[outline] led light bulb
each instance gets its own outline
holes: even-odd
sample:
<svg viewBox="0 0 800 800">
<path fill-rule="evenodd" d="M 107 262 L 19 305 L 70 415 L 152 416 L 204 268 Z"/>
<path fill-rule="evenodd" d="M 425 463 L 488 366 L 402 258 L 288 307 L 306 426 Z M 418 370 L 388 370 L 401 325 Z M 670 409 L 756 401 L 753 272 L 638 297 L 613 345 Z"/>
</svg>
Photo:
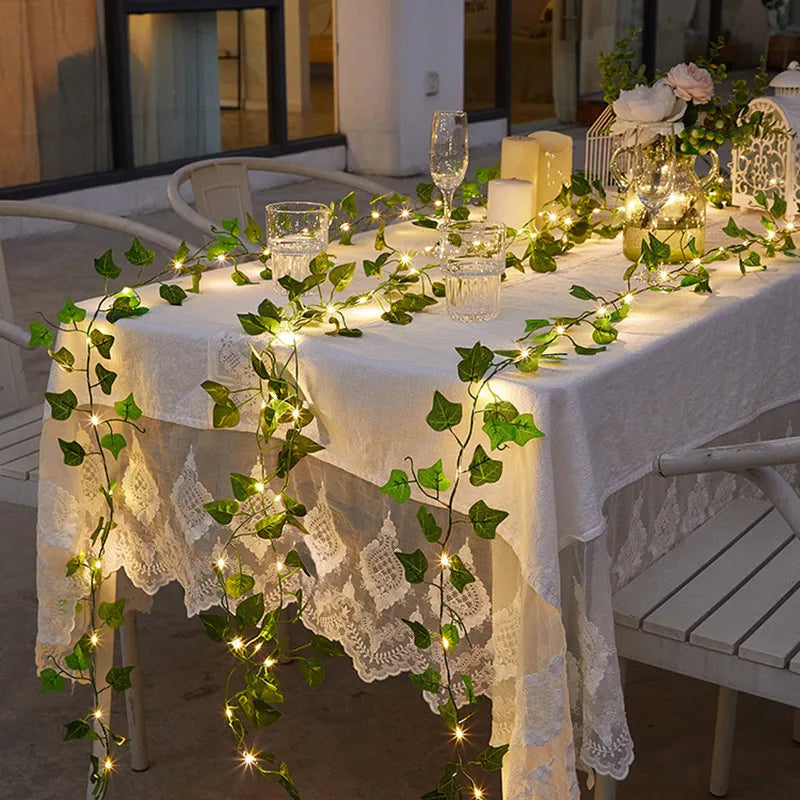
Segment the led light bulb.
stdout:
<svg viewBox="0 0 800 800">
<path fill-rule="evenodd" d="M 345 222 L 340 225 L 340 230 L 344 232 L 349 232 L 351 227 L 349 223 Z"/>
<path fill-rule="evenodd" d="M 256 482 L 254 485 L 254 488 L 257 493 L 262 493 L 265 491 L 265 487 L 264 483 L 260 482 Z"/>
<path fill-rule="evenodd" d="M 375 210 L 374 209 L 371 213 L 371 218 L 374 220 L 378 220 L 381 216 L 379 212 Z"/>
<path fill-rule="evenodd" d="M 93 715 L 96 720 L 100 720 L 103 715 L 102 709 L 101 708 L 97 708 L 93 713 Z"/>
<path fill-rule="evenodd" d="M 226 565 L 226 561 L 225 561 L 224 557 L 219 557 L 216 562 L 216 567 L 220 570 L 224 569 Z"/>
<path fill-rule="evenodd" d="M 179 260 L 175 260 L 173 263 L 173 268 L 176 270 L 180 270 L 183 266 L 183 262 Z"/>
<path fill-rule="evenodd" d="M 244 643 L 241 637 L 235 637 L 230 643 L 230 645 L 234 650 L 239 651 L 244 647 Z"/>
<path fill-rule="evenodd" d="M 231 720 L 233 717 L 233 711 L 230 707 L 226 707 L 225 710 L 225 714 L 228 720 Z"/>
<path fill-rule="evenodd" d="M 465 735 L 463 729 L 459 726 L 458 725 L 455 729 L 454 734 L 455 732 L 455 737 L 458 741 L 462 741 Z"/>
<path fill-rule="evenodd" d="M 110 757 L 107 757 L 104 762 L 103 767 L 106 772 L 110 771 L 112 770 L 114 765 L 113 762 Z"/>
<path fill-rule="evenodd" d="M 440 558 L 440 562 L 442 567 L 446 567 L 445 568 L 450 566 L 450 560 L 447 554 L 443 553 Z"/>
<path fill-rule="evenodd" d="M 256 756 L 251 752 L 244 752 L 243 755 L 243 761 L 246 766 L 253 766 L 257 761 Z"/>
<path fill-rule="evenodd" d="M 98 645 L 99 641 L 99 635 L 95 632 L 93 632 L 90 636 L 90 641 L 91 645 L 96 647 Z"/>
<path fill-rule="evenodd" d="M 274 666 L 276 662 L 271 657 L 267 657 L 264 661 L 264 666 L 268 669 Z"/>
<path fill-rule="evenodd" d="M 100 423 L 100 419 L 96 414 L 92 414 L 90 418 L 90 422 L 93 426 L 97 427 Z"/>
<path fill-rule="evenodd" d="M 560 336 L 564 334 L 566 330 L 566 328 L 562 325 L 557 325 L 555 328 L 555 333 Z"/>
<path fill-rule="evenodd" d="M 632 293 L 627 293 L 627 294 L 623 296 L 622 300 L 625 304 L 629 305 L 633 302 L 634 296 Z"/>
</svg>

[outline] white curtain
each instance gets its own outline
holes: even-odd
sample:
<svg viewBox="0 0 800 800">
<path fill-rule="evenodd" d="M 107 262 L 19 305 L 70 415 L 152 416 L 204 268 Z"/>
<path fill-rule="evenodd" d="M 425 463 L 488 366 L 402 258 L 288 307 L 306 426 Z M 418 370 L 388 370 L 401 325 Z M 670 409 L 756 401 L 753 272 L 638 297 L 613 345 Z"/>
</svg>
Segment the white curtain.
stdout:
<svg viewBox="0 0 800 800">
<path fill-rule="evenodd" d="M 3 112 L 0 118 L 0 186 L 11 186 L 66 176 L 108 170 L 111 166 L 106 58 L 102 4 L 91 0 L 0 0 L 0 96 L 3 102 Z"/>
<path fill-rule="evenodd" d="M 131 97 L 135 164 L 141 165 L 218 152 L 222 149 L 221 142 L 219 84 L 216 12 L 193 12 L 131 15 L 129 19 L 131 65 Z"/>
</svg>

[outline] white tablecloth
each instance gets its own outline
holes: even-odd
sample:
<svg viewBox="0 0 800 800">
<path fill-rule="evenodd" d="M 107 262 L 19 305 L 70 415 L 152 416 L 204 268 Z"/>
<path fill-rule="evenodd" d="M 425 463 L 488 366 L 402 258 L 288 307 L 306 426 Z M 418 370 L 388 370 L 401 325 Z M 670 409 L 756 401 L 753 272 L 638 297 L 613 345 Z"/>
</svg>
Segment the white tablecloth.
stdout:
<svg viewBox="0 0 800 800">
<path fill-rule="evenodd" d="M 649 474 L 653 458 L 661 451 L 708 442 L 800 397 L 800 326 L 794 321 L 800 302 L 800 265 L 776 259 L 767 271 L 741 276 L 734 260 L 713 265 L 713 294 L 642 294 L 620 328 L 620 340 L 598 357 L 571 356 L 565 365 L 544 367 L 535 375 L 505 373 L 494 382 L 496 392 L 533 416 L 546 437 L 503 454 L 505 469 L 501 482 L 479 490 L 488 504 L 509 510 L 491 559 L 471 542 L 464 543 L 481 579 L 470 596 L 476 629 L 486 627 L 484 656 L 471 655 L 483 690 L 494 698 L 496 741 L 512 741 L 503 778 L 507 798 L 575 798 L 570 704 L 580 727 L 578 761 L 584 766 L 623 778 L 632 759 L 614 652 L 610 613 L 611 565 L 604 538 L 606 499 Z M 453 461 L 452 438 L 432 433 L 423 422 L 436 388 L 452 400 L 463 400 L 454 347 L 482 343 L 507 349 L 522 332 L 525 318 L 578 315 L 587 305 L 568 295 L 572 283 L 611 294 L 620 287 L 625 264 L 618 241 L 590 243 L 560 260 L 556 274 L 511 276 L 503 291 L 501 318 L 479 326 L 451 322 L 438 305 L 403 328 L 380 321 L 377 306 L 354 309 L 351 323 L 365 331 L 358 341 L 310 333 L 300 336 L 301 383 L 316 410 L 322 462 L 305 477 L 319 501 L 320 545 L 309 543 L 322 587 L 329 564 L 347 562 L 345 539 L 324 518 L 335 485 L 379 486 L 411 454 L 418 465 Z M 126 524 L 113 534 L 123 543 L 112 556 L 147 593 L 176 578 L 187 587 L 187 608 L 191 614 L 213 603 L 213 590 L 199 578 L 221 533 L 197 507 L 222 487 L 215 460 L 221 437 L 242 437 L 232 449 L 244 453 L 246 434 L 211 431 L 210 403 L 199 383 L 210 377 L 230 385 L 250 386 L 248 344 L 235 313 L 254 310 L 269 291 L 265 284 L 237 288 L 222 270 L 204 277 L 202 294 L 179 308 L 165 306 L 150 290 L 141 293 L 149 314 L 114 326 L 114 363 L 124 365 L 116 384 L 122 398 L 131 390 L 151 423 L 148 436 L 136 437 L 121 459 Z M 76 589 L 63 578 L 63 563 L 85 534 L 83 514 L 95 501 L 97 482 L 63 468 L 55 439 L 66 436 L 63 423 L 46 424 L 42 450 L 39 541 L 40 657 L 68 645 Z M 391 551 L 405 537 L 402 515 L 387 505 L 381 530 L 347 519 L 343 504 L 338 521 L 375 550 L 366 568 L 357 549 L 352 552 L 349 593 L 369 597 L 371 615 L 386 613 L 386 623 L 367 638 L 336 636 L 321 600 L 310 622 L 343 642 L 366 679 L 420 666 L 419 656 L 389 623 L 408 601 L 424 619 L 421 599 L 408 600 L 405 587 L 385 596 L 378 587 L 393 570 Z M 406 225 L 389 229 L 389 242 L 401 249 L 418 249 L 432 241 L 431 233 Z M 72 376 L 54 370 L 50 390 L 81 389 Z M 342 248 L 338 257 L 357 260 L 374 253 L 368 244 Z M 372 663 L 391 639 L 388 669 Z M 722 244 L 721 217 L 714 217 L 711 244 Z M 459 496 L 462 513 L 479 495 L 468 490 Z M 621 562 L 644 562 L 633 544 Z M 569 580 L 564 575 L 566 552 L 575 559 Z M 245 472 L 254 464 L 238 462 L 228 469 Z M 573 615 L 565 633 L 559 612 Z M 368 285 L 362 277 L 352 284 L 353 292 Z M 368 624 L 352 611 L 354 628 Z M 578 643 L 567 652 L 567 634 Z M 344 583 L 330 594 L 341 599 Z"/>
</svg>

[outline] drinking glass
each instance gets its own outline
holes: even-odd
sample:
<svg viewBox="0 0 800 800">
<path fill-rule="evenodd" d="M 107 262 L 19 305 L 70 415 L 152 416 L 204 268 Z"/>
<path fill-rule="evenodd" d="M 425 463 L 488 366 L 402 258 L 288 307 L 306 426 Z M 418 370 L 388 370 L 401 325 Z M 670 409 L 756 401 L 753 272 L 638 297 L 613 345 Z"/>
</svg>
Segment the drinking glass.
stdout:
<svg viewBox="0 0 800 800">
<path fill-rule="evenodd" d="M 328 206 L 316 202 L 289 201 L 270 204 L 266 206 L 267 241 L 272 255 L 270 263 L 275 290 L 283 295 L 288 293 L 277 281 L 287 274 L 296 280 L 301 281 L 310 274 L 310 262 L 318 255 L 325 252 L 328 246 L 329 214 Z"/>
<path fill-rule="evenodd" d="M 500 291 L 501 277 L 505 268 L 506 230 L 505 225 L 481 220 L 448 222 L 441 229 L 440 249 L 445 279 L 447 313 L 451 319 L 466 322 L 482 322 L 497 318 L 500 310 Z"/>
<path fill-rule="evenodd" d="M 465 177 L 468 164 L 468 136 L 466 112 L 459 110 L 434 111 L 432 122 L 430 152 L 430 170 L 433 181 L 442 193 L 445 225 L 450 219 L 454 193 Z"/>
</svg>

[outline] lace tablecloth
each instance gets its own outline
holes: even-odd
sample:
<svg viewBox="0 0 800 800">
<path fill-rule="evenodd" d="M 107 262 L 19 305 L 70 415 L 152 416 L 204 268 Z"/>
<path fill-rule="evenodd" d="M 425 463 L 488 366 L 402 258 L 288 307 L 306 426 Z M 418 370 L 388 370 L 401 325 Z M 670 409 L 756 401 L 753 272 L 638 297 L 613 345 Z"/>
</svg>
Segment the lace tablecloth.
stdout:
<svg viewBox="0 0 800 800">
<path fill-rule="evenodd" d="M 504 478 L 481 493 L 487 503 L 511 511 L 489 553 L 475 539 L 459 542 L 461 557 L 479 576 L 455 602 L 469 628 L 473 647 L 460 652 L 482 691 L 493 698 L 495 742 L 511 741 L 503 772 L 506 800 L 574 800 L 578 795 L 574 764 L 622 779 L 633 759 L 613 643 L 611 587 L 628 581 L 739 488 L 721 477 L 670 483 L 647 477 L 654 457 L 664 450 L 707 442 L 732 429 L 747 439 L 766 429 L 785 436 L 800 393 L 800 327 L 793 322 L 800 299 L 800 267 L 787 260 L 742 278 L 735 262 L 716 264 L 712 294 L 640 295 L 609 352 L 528 375 L 503 375 L 493 383 L 497 392 L 533 415 L 547 437 L 504 455 Z M 619 286 L 625 266 L 617 242 L 587 244 L 560 261 L 556 274 L 513 276 L 504 289 L 502 318 L 480 326 L 452 323 L 438 306 L 403 328 L 381 322 L 377 308 L 359 307 L 355 324 L 366 332 L 359 341 L 308 333 L 300 339 L 301 383 L 319 418 L 313 436 L 327 446 L 318 459 L 302 464 L 301 499 L 311 508 L 310 536 L 299 542 L 315 565 L 307 625 L 342 642 L 365 681 L 426 667 L 429 656 L 414 648 L 400 616 L 433 621 L 431 600 L 405 583 L 392 551 L 408 542 L 416 524 L 405 507 L 392 507 L 375 489 L 408 454 L 424 465 L 447 453 L 447 438 L 422 433 L 434 388 L 454 400 L 461 396 L 454 348 L 480 340 L 492 347 L 508 347 L 522 332 L 525 318 L 572 315 L 586 306 L 568 293 L 574 282 L 601 294 Z M 224 273 L 206 276 L 203 293 L 180 308 L 167 307 L 144 291 L 150 314 L 114 325 L 120 391 L 133 391 L 145 414 L 146 436 L 134 436 L 120 458 L 121 510 L 106 565 L 122 568 L 145 595 L 176 579 L 185 589 L 188 614 L 216 603 L 209 563 L 224 533 L 201 508 L 204 501 L 226 493 L 229 471 L 245 472 L 256 464 L 253 438 L 243 432 L 211 431 L 210 405 L 199 384 L 207 378 L 248 386 L 248 338 L 241 331 L 235 313 L 252 310 L 269 290 L 264 283 L 237 288 Z M 40 470 L 38 659 L 69 646 L 79 588 L 64 577 L 64 563 L 79 547 L 100 500 L 91 468 L 65 470 L 56 438 L 87 438 L 76 423 L 45 422 Z M 430 232 L 400 225 L 388 231 L 390 243 L 415 250 L 430 242 Z M 49 389 L 60 392 L 72 385 L 69 374 L 54 370 Z M 350 260 L 367 257 L 371 248 L 357 244 L 340 254 Z M 465 512 L 477 496 L 464 492 L 458 511 Z M 251 571 L 264 555 L 251 543 Z"/>
</svg>

